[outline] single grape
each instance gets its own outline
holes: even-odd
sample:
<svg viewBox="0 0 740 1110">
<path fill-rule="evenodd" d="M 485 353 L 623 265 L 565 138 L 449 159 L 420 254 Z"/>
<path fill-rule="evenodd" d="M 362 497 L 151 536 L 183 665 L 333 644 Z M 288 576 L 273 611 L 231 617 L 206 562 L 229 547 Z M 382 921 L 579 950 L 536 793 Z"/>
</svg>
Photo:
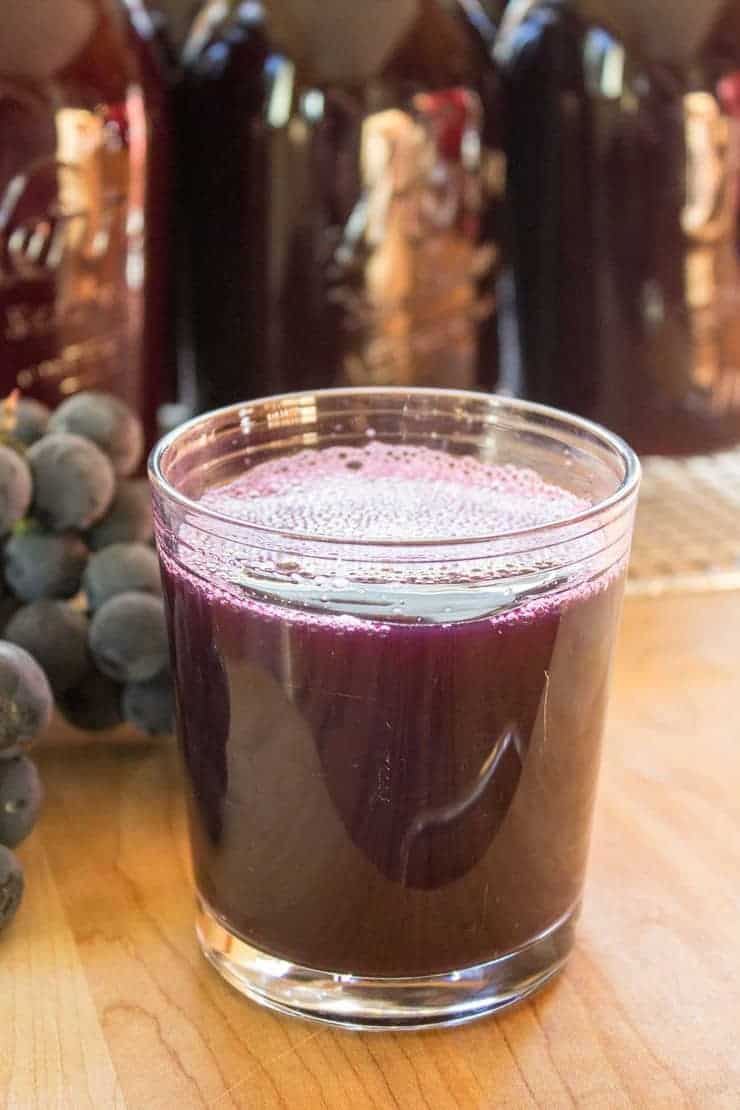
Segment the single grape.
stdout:
<svg viewBox="0 0 740 1110">
<path fill-rule="evenodd" d="M 43 598 L 71 598 L 79 591 L 83 572 L 87 564 L 88 550 L 83 541 L 73 533 L 56 534 L 39 531 L 30 531 L 10 537 L 6 545 L 4 555 L 5 578 L 16 597 L 27 602 Z"/>
<path fill-rule="evenodd" d="M 121 688 L 109 678 L 92 668 L 79 684 L 66 692 L 58 699 L 58 707 L 63 716 L 71 725 L 86 731 L 100 731 L 113 728 L 121 723 Z"/>
<path fill-rule="evenodd" d="M 16 403 L 14 411 L 14 424 L 12 430 L 12 437 L 27 446 L 31 445 L 46 434 L 50 413 L 49 408 L 40 402 L 30 398 L 21 398 Z"/>
<path fill-rule="evenodd" d="M 158 559 L 154 551 L 145 545 L 138 543 L 110 545 L 91 557 L 84 574 L 82 584 L 91 609 L 96 610 L 112 597 L 122 593 L 137 591 L 158 596 L 162 593 Z"/>
<path fill-rule="evenodd" d="M 52 415 L 49 426 L 51 432 L 69 433 L 84 437 L 97 445 L 110 459 L 117 475 L 125 477 L 133 472 L 141 462 L 144 446 L 144 437 L 142 423 L 128 405 L 112 395 L 98 392 L 80 392 L 63 402 Z"/>
<path fill-rule="evenodd" d="M 90 667 L 87 648 L 88 624 L 86 617 L 64 602 L 42 599 L 26 605 L 17 611 L 8 623 L 5 630 L 5 638 L 29 652 L 43 670 L 55 695 L 60 695 L 80 682 Z"/>
<path fill-rule="evenodd" d="M 117 595 L 106 602 L 93 617 L 90 627 L 89 643 L 95 663 L 103 673 L 120 682 L 144 681 L 155 676 L 167 666 L 168 650 L 163 601 L 141 592 L 130 592 Z"/>
<path fill-rule="evenodd" d="M 0 757 L 15 756 L 38 736 L 48 724 L 53 710 L 53 696 L 46 675 L 32 656 L 19 645 L 0 640 Z"/>
<path fill-rule="evenodd" d="M 24 888 L 24 882 L 23 869 L 21 863 L 10 849 L 0 844 L 0 932 L 4 929 L 14 917 L 22 899 Z"/>
<path fill-rule="evenodd" d="M 32 760 L 25 756 L 22 756 L 0 762 L 0 844 L 13 848 L 27 837 L 36 823 L 43 798 L 43 789 L 37 769 Z"/>
<path fill-rule="evenodd" d="M 115 476 L 109 459 L 91 441 L 75 435 L 59 433 L 47 435 L 31 446 L 27 456 L 32 471 L 34 486 L 34 511 L 43 523 L 56 531 L 87 528 L 103 517 L 112 502 L 115 489 Z"/>
<path fill-rule="evenodd" d="M 88 542 L 91 549 L 97 551 L 116 543 L 140 542 L 147 543 L 151 540 L 153 533 L 153 524 L 149 486 L 145 480 L 133 480 L 120 483 L 112 504 L 106 516 L 92 528 L 88 535 Z"/>
<path fill-rule="evenodd" d="M 174 704 L 172 682 L 169 672 L 165 671 L 153 678 L 143 682 L 130 682 L 124 688 L 122 698 L 122 707 L 124 718 L 141 731 L 153 735 L 170 734 L 174 729 Z"/>
<path fill-rule="evenodd" d="M 0 534 L 5 534 L 11 530 L 15 524 L 25 516 L 31 503 L 32 495 L 32 477 L 27 462 L 17 451 L 6 445 L 0 445 Z"/>
</svg>

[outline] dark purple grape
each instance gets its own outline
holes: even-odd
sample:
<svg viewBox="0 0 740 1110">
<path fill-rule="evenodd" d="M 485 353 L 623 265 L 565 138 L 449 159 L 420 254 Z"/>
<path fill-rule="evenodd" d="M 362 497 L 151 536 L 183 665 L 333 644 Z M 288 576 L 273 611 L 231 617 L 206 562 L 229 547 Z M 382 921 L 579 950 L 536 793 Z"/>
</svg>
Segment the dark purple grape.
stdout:
<svg viewBox="0 0 740 1110">
<path fill-rule="evenodd" d="M 43 789 L 37 769 L 32 760 L 25 756 L 14 758 L 0 762 L 0 844 L 13 848 L 27 837 L 36 823 L 43 798 Z"/>
<path fill-rule="evenodd" d="M 161 583 L 158 559 L 154 551 L 146 545 L 138 543 L 114 544 L 93 555 L 88 564 L 82 580 L 82 584 L 91 610 L 96 610 L 116 595 L 133 591 L 147 593 L 157 596 L 161 595 Z"/>
<path fill-rule="evenodd" d="M 64 602 L 43 599 L 26 605 L 17 611 L 8 623 L 4 632 L 5 638 L 29 652 L 45 672 L 52 690 L 57 697 L 80 682 L 88 671 L 90 665 L 87 648 L 88 624 L 86 617 Z"/>
<path fill-rule="evenodd" d="M 58 707 L 63 716 L 71 725 L 86 731 L 100 731 L 113 728 L 122 722 L 121 705 L 121 688 L 109 678 L 92 668 L 82 681 L 76 686 L 69 690 L 58 699 Z"/>
<path fill-rule="evenodd" d="M 17 401 L 14 411 L 14 422 L 12 430 L 12 437 L 28 447 L 46 434 L 50 413 L 49 408 L 40 402 L 30 398 L 22 398 Z"/>
<path fill-rule="evenodd" d="M 144 448 L 144 437 L 142 424 L 134 412 L 121 400 L 109 394 L 94 392 L 80 392 L 62 403 L 51 416 L 49 430 L 55 433 L 68 433 L 84 437 L 97 445 L 109 458 L 117 475 L 125 477 L 133 472 L 140 463 Z"/>
<path fill-rule="evenodd" d="M 122 698 L 122 709 L 125 720 L 140 730 L 151 735 L 172 734 L 174 726 L 174 704 L 172 680 L 169 672 L 165 672 L 148 681 L 127 683 L 124 688 Z"/>
<path fill-rule="evenodd" d="M 11 530 L 17 522 L 25 516 L 30 506 L 32 497 L 32 477 L 27 462 L 17 451 L 6 445 L 0 445 L 0 534 L 5 534 Z"/>
<path fill-rule="evenodd" d="M 0 844 L 0 932 L 11 922 L 17 911 L 22 899 L 24 888 L 24 882 L 23 869 L 21 863 L 10 849 Z"/>
<path fill-rule="evenodd" d="M 33 657 L 19 646 L 5 641 L 0 641 L 0 757 L 14 756 L 20 753 L 23 747 L 29 745 L 48 724 L 53 710 L 53 697 L 47 677 Z"/>
<path fill-rule="evenodd" d="M 59 433 L 45 436 L 29 449 L 27 457 L 32 471 L 34 487 L 34 511 L 42 523 L 56 531 L 72 529 L 86 529 L 103 517 L 112 502 L 115 489 L 115 476 L 109 459 L 90 441 L 78 436 Z"/>
<path fill-rule="evenodd" d="M 39 531 L 29 531 L 11 537 L 6 544 L 4 555 L 5 579 L 15 596 L 27 602 L 45 598 L 65 599 L 72 597 L 79 591 L 83 572 L 88 561 L 88 549 L 81 539 L 73 533 L 46 533 Z"/>
<path fill-rule="evenodd" d="M 88 535 L 89 546 L 94 551 L 98 551 L 115 543 L 125 543 L 134 542 L 149 543 L 153 534 L 153 524 L 149 486 L 145 480 L 123 481 L 119 486 L 110 509 L 104 518 L 92 528 Z"/>
<path fill-rule="evenodd" d="M 153 678 L 168 665 L 168 649 L 164 608 L 161 600 L 140 592 L 129 592 L 117 595 L 109 600 L 97 611 L 91 623 L 89 641 L 94 660 L 103 673 L 120 682 L 137 682 Z"/>
</svg>

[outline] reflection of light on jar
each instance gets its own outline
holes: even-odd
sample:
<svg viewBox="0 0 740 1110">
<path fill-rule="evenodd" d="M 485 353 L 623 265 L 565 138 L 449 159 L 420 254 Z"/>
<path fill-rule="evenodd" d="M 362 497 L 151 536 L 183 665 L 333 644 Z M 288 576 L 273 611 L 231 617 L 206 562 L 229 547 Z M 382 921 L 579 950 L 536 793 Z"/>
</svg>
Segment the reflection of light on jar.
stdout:
<svg viewBox="0 0 740 1110">
<path fill-rule="evenodd" d="M 147 150 L 147 123 L 143 95 L 140 86 L 134 85 L 128 88 L 126 98 L 126 119 L 128 127 L 129 147 L 128 170 L 129 175 L 128 208 L 126 219 L 126 252 L 125 271 L 127 287 L 133 292 L 142 289 L 145 276 L 144 231 L 145 227 L 144 208 L 146 197 L 146 185 L 145 170 Z"/>
<path fill-rule="evenodd" d="M 144 216 L 143 209 L 130 209 L 126 226 L 126 240 L 127 244 L 125 264 L 125 274 L 127 287 L 132 291 L 140 290 L 143 286 L 145 275 L 144 242 Z"/>
<path fill-rule="evenodd" d="M 91 258 L 101 253 L 100 236 L 102 232 L 104 207 L 102 167 L 99 155 L 103 135 L 102 120 L 94 113 L 83 109 L 63 108 L 56 112 L 55 120 L 57 136 L 58 180 L 58 205 L 66 220 L 66 248 Z"/>
<path fill-rule="evenodd" d="M 267 107 L 267 118 L 270 126 L 277 129 L 286 125 L 291 117 L 295 79 L 295 66 L 291 62 L 274 54 L 265 65 L 265 72 L 267 79 L 270 83 L 270 90 Z"/>
<path fill-rule="evenodd" d="M 325 106 L 325 96 L 320 90 L 312 89 L 305 92 L 301 99 L 301 109 L 306 120 L 310 123 L 317 123 L 323 118 Z"/>
<path fill-rule="evenodd" d="M 698 248 L 688 253 L 686 260 L 686 286 L 688 305 L 695 309 L 705 308 L 710 305 L 715 293 L 715 286 L 713 262 L 713 253 L 711 248 Z"/>
<path fill-rule="evenodd" d="M 626 55 L 625 48 L 604 29 L 599 27 L 590 29 L 585 36 L 583 50 L 584 76 L 591 92 L 607 99 L 621 99 L 624 93 L 624 78 Z"/>
<path fill-rule="evenodd" d="M 55 115 L 57 139 L 57 198 L 55 208 L 58 220 L 51 260 L 55 266 L 64 266 L 60 287 L 59 311 L 62 315 L 78 302 L 97 303 L 104 280 L 103 274 L 110 258 L 116 254 L 123 231 L 124 199 L 129 182 L 129 155 L 126 146 L 125 119 L 118 122 L 109 109 L 94 111 L 62 107 Z M 111 142 L 111 127 L 117 127 L 118 141 Z"/>
<path fill-rule="evenodd" d="M 476 94 L 462 87 L 414 95 L 407 110 L 392 108 L 366 117 L 361 130 L 360 164 L 363 192 L 345 225 L 334 255 L 332 300 L 342 306 L 346 346 L 343 363 L 346 378 L 354 384 L 440 384 L 470 386 L 474 382 L 478 325 L 493 309 L 491 298 L 480 294 L 479 283 L 491 273 L 496 249 L 478 243 L 481 207 L 486 190 L 483 167 L 490 168 L 481 144 L 481 104 Z"/>
<path fill-rule="evenodd" d="M 103 113 L 74 108 L 61 108 L 55 113 L 56 151 L 27 166 L 10 181 L 0 199 L 0 284 L 56 278 L 60 291 L 55 312 L 59 315 L 82 301 L 95 301 L 97 296 L 97 272 L 106 262 L 112 238 L 119 233 L 123 210 L 123 197 L 127 182 L 125 152 L 107 156 L 107 126 Z"/>
<path fill-rule="evenodd" d="M 719 412 L 735 402 L 740 384 L 740 327 L 737 304 L 740 276 L 734 244 L 738 202 L 738 169 L 740 165 L 740 125 L 735 118 L 723 114 L 717 99 L 708 92 L 692 92 L 683 97 L 686 156 L 686 195 L 680 223 L 688 241 L 685 259 L 685 296 L 690 318 L 692 345 L 692 381 L 704 393 L 711 408 Z M 736 86 L 725 83 L 718 90 L 718 95 L 736 94 Z"/>
<path fill-rule="evenodd" d="M 728 232 L 734 213 L 734 196 L 730 195 L 727 178 L 729 130 L 728 122 L 721 114 L 715 98 L 707 92 L 693 92 L 684 97 L 685 140 L 686 144 L 686 199 L 682 214 L 682 226 L 685 233 L 704 242 L 715 240 Z"/>
</svg>

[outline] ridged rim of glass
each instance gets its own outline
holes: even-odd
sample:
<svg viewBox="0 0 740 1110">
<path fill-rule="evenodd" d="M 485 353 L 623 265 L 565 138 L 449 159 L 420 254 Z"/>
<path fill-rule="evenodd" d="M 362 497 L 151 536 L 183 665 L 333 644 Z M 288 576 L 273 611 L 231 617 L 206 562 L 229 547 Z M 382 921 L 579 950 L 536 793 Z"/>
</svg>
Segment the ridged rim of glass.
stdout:
<svg viewBox="0 0 740 1110">
<path fill-rule="evenodd" d="M 415 549 L 471 546 L 532 536 L 541 537 L 593 520 L 630 501 L 638 489 L 641 475 L 641 466 L 637 455 L 621 437 L 598 424 L 580 416 L 542 404 L 476 391 L 423 387 L 350 387 L 299 391 L 266 396 L 217 408 L 194 417 L 167 433 L 152 449 L 147 463 L 150 483 L 165 497 L 185 510 L 240 530 L 301 542 L 362 548 Z M 398 540 L 342 538 L 276 529 L 211 509 L 177 489 L 163 473 L 163 463 L 166 453 L 180 438 L 231 414 L 238 414 L 241 421 L 253 409 L 320 398 L 384 397 L 396 398 L 407 397 L 456 399 L 462 402 L 485 404 L 492 410 L 534 417 L 588 435 L 613 452 L 622 461 L 624 476 L 614 492 L 577 514 L 540 525 L 482 536 Z"/>
</svg>

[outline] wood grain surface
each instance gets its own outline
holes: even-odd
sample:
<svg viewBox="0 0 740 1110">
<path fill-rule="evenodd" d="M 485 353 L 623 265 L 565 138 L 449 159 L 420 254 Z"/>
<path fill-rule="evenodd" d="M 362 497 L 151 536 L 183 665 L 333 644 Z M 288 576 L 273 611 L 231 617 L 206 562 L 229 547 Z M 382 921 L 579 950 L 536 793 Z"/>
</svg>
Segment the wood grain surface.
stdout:
<svg viewBox="0 0 740 1110">
<path fill-rule="evenodd" d="M 171 748 L 106 746 L 46 751 L 39 757 L 49 797 L 39 826 L 20 851 L 29 875 L 26 899 L 14 923 L 0 939 L 0 1105 L 15 1110 L 249 1108 L 448 1110 L 482 1108 L 733 1108 L 740 1101 L 740 594 L 628 602 L 618 656 L 586 901 L 577 948 L 564 974 L 535 999 L 499 1016 L 453 1030 L 399 1034 L 344 1033 L 270 1014 L 240 998 L 208 967 L 197 952 L 176 758 Z"/>
</svg>

